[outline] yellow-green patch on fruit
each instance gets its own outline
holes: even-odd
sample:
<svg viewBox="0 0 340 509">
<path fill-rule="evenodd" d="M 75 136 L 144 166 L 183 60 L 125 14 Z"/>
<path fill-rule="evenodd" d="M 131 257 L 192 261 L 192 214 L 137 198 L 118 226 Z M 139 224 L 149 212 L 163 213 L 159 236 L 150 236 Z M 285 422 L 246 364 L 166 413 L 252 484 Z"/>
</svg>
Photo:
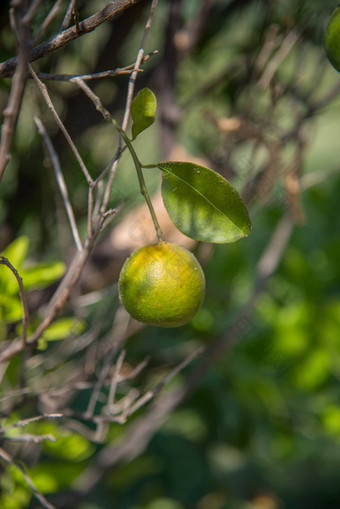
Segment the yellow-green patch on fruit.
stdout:
<svg viewBox="0 0 340 509">
<path fill-rule="evenodd" d="M 122 304 L 132 317 L 143 323 L 165 327 L 175 327 L 183 325 L 191 320 L 201 306 L 205 292 L 205 280 L 203 271 L 198 261 L 192 253 L 179 245 L 165 242 L 142 247 L 133 252 L 124 264 L 119 277 L 119 293 Z"/>
</svg>

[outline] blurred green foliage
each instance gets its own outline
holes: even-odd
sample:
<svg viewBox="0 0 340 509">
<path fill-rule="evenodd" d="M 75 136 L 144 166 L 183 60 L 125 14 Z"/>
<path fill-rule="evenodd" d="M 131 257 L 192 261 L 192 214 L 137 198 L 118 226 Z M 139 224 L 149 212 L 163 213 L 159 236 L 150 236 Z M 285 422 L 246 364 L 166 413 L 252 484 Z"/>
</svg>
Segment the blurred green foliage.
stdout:
<svg viewBox="0 0 340 509">
<path fill-rule="evenodd" d="M 61 277 L 65 270 L 65 265 L 61 262 L 40 262 L 29 265 L 25 263 L 29 247 L 29 238 L 26 236 L 20 236 L 10 244 L 7 247 L 1 254 L 15 267 L 23 281 L 24 290 L 42 289 L 49 286 Z M 23 311 L 19 293 L 18 283 L 12 271 L 6 265 L 0 265 L 0 340 L 7 339 L 7 326 L 15 324 L 21 320 Z M 19 334 L 20 325 L 13 333 Z"/>
</svg>

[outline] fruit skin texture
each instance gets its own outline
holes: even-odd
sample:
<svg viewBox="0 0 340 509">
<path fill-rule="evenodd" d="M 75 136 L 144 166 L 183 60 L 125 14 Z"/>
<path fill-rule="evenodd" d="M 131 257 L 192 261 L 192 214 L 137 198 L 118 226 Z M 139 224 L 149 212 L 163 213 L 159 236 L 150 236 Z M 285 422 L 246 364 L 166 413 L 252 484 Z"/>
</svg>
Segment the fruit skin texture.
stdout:
<svg viewBox="0 0 340 509">
<path fill-rule="evenodd" d="M 133 252 L 124 264 L 119 277 L 119 293 L 122 304 L 132 317 L 141 322 L 152 325 L 164 327 L 177 327 L 189 322 L 200 308 L 205 294 L 205 278 L 200 264 L 192 253 L 179 245 L 165 242 L 142 247 Z"/>
<path fill-rule="evenodd" d="M 333 13 L 328 23 L 325 36 L 325 44 L 327 56 L 329 60 L 336 70 L 340 72 L 340 7 L 337 7 Z"/>
</svg>

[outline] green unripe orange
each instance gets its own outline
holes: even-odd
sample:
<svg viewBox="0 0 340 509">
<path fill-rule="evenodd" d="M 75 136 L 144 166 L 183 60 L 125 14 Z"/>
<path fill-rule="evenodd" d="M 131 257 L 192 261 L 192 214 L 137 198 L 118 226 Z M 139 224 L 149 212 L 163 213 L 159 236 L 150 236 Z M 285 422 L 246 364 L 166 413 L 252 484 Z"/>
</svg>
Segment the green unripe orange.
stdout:
<svg viewBox="0 0 340 509">
<path fill-rule="evenodd" d="M 123 265 L 119 279 L 119 293 L 122 304 L 132 317 L 139 321 L 147 324 L 165 327 L 175 327 L 183 325 L 191 320 L 201 306 L 205 292 L 205 278 L 200 264 L 192 253 L 179 245 L 165 242 L 142 247 L 133 252 Z"/>
<path fill-rule="evenodd" d="M 325 44 L 327 56 L 329 60 L 336 70 L 340 72 L 340 7 L 337 7 L 333 13 L 328 23 L 325 36 Z"/>
</svg>

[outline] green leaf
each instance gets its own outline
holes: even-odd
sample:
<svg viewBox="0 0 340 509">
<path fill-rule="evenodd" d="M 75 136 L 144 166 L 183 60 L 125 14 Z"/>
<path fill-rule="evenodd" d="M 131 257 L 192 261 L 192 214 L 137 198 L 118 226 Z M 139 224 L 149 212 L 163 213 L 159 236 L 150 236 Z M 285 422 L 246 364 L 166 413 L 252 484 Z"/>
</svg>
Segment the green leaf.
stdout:
<svg viewBox="0 0 340 509">
<path fill-rule="evenodd" d="M 52 341 L 64 339 L 72 334 L 78 334 L 82 332 L 85 327 L 85 323 L 81 320 L 73 318 L 62 318 L 55 321 L 44 331 L 43 335 L 43 339 L 47 341 Z"/>
<path fill-rule="evenodd" d="M 8 260 L 19 273 L 21 276 L 21 267 L 27 255 L 29 244 L 29 239 L 25 236 L 21 236 L 16 239 L 10 244 L 7 247 L 1 254 L 8 259 Z M 13 273 L 8 267 L 4 265 L 0 265 L 0 291 L 9 294 L 13 295 L 18 293 L 18 284 L 16 279 Z"/>
<path fill-rule="evenodd" d="M 146 129 L 154 123 L 157 104 L 156 97 L 154 93 L 148 88 L 143 88 L 137 95 L 132 102 L 131 107 L 131 116 L 133 121 L 132 130 L 132 136 L 134 140 L 139 133 Z"/>
<path fill-rule="evenodd" d="M 21 236 L 16 239 L 10 244 L 7 247 L 1 254 L 6 257 L 15 268 L 19 270 L 21 266 L 27 255 L 29 244 L 29 240 L 27 236 Z"/>
<path fill-rule="evenodd" d="M 187 236 L 200 241 L 215 243 L 228 243 L 233 242 L 249 234 L 251 229 L 251 225 L 247 209 L 244 203 L 237 192 L 229 182 L 211 169 L 189 162 L 163 162 L 156 164 L 163 173 L 162 194 L 164 204 L 172 220 L 178 229 Z"/>
<path fill-rule="evenodd" d="M 13 296 L 8 294 L 4 294 L 0 293 L 0 311 L 1 309 L 0 315 L 6 323 L 12 323 L 21 320 L 22 316 L 22 305 L 20 300 L 18 296 Z M 17 287 L 17 294 L 18 292 L 18 285 Z"/>
<path fill-rule="evenodd" d="M 65 263 L 57 261 L 59 262 L 54 262 L 38 263 L 31 267 L 28 267 L 22 270 L 21 273 L 22 278 L 25 289 L 40 289 L 50 285 L 60 278 L 64 274 L 65 270 Z"/>
</svg>

